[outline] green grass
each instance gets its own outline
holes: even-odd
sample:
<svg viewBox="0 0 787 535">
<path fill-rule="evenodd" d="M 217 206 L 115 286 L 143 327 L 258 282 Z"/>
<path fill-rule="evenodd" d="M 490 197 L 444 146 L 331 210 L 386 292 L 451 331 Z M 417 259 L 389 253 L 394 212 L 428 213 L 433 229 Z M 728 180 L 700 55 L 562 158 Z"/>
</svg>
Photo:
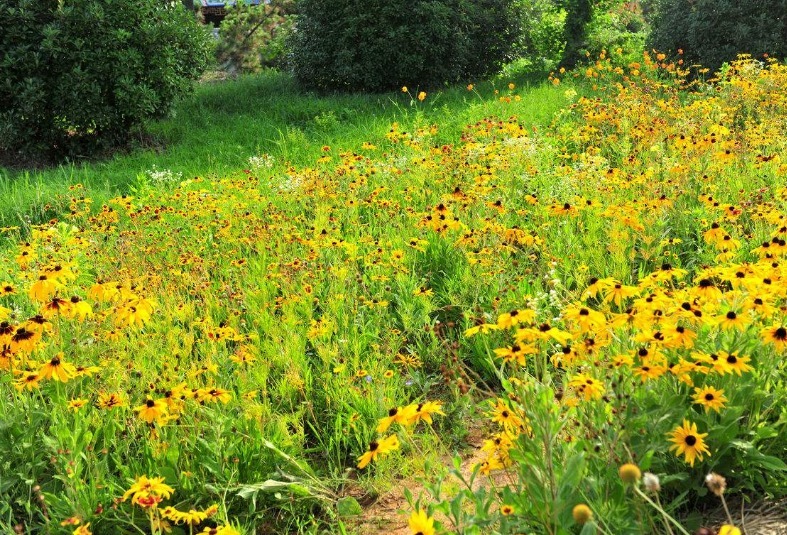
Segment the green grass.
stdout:
<svg viewBox="0 0 787 535">
<path fill-rule="evenodd" d="M 272 71 L 229 81 L 199 84 L 192 98 L 176 105 L 171 118 L 148 125 L 155 140 L 154 148 L 133 150 L 103 161 L 66 164 L 40 171 L 0 169 L 0 198 L 5 200 L 0 207 L 0 226 L 24 226 L 48 220 L 62 214 L 69 204 L 68 186 L 79 183 L 85 185 L 85 193 L 99 204 L 118 194 L 129 192 L 150 169 L 167 170 L 183 177 L 217 177 L 248 167 L 248 157 L 269 153 L 281 167 L 313 165 L 327 144 L 336 153 L 342 150 L 358 150 L 364 141 L 377 143 L 397 120 L 404 131 L 416 124 L 440 124 L 439 142 L 456 142 L 463 126 L 489 115 L 512 112 L 510 105 L 505 112 L 493 97 L 496 89 L 503 95 L 509 94 L 508 83 L 515 82 L 522 100 L 514 110 L 525 123 L 546 124 L 565 101 L 563 90 L 514 72 L 497 79 L 477 84 L 474 92 L 460 86 L 431 92 L 423 103 L 414 99 L 418 88 L 410 88 L 411 96 L 400 92 L 376 95 L 329 94 L 322 95 L 301 91 L 288 74 Z"/>
</svg>

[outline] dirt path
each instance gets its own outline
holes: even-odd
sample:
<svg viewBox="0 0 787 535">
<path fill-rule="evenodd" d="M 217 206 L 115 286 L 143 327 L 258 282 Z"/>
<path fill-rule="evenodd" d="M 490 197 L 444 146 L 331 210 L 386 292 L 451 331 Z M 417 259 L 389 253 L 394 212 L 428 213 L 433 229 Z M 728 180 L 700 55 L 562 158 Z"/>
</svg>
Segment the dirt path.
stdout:
<svg viewBox="0 0 787 535">
<path fill-rule="evenodd" d="M 349 522 L 351 528 L 350 532 L 359 535 L 410 535 L 408 520 L 411 511 L 404 497 L 404 488 L 408 489 L 415 498 L 426 491 L 422 485 L 414 479 L 408 478 L 397 482 L 395 487 L 381 496 L 365 508 L 362 514 Z M 467 440 L 467 447 L 460 453 L 462 460 L 461 470 L 463 477 L 469 478 L 472 473 L 474 466 L 484 460 L 485 454 L 481 449 L 485 436 L 480 430 L 472 430 Z M 476 487 L 490 484 L 490 478 L 483 476 L 477 476 L 475 483 Z M 451 466 L 453 460 L 449 455 L 442 459 L 444 466 Z M 505 476 L 501 472 L 495 479 L 497 483 L 501 483 Z"/>
</svg>

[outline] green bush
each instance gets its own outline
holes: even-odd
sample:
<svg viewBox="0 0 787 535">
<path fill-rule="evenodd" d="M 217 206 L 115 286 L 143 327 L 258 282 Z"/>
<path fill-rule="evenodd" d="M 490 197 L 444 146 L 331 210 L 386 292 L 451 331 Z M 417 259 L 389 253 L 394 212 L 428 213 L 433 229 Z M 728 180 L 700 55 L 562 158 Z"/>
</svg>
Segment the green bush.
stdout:
<svg viewBox="0 0 787 535">
<path fill-rule="evenodd" d="M 787 0 L 774 0 L 768 3 L 757 0 L 661 0 L 657 3 L 649 45 L 662 52 L 675 52 L 679 49 L 683 50 L 685 63 L 702 65 L 714 71 L 720 67 L 723 62 L 733 60 L 740 53 L 748 53 L 755 57 L 761 57 L 765 53 L 782 58 L 787 57 Z"/>
<path fill-rule="evenodd" d="M 284 66 L 286 57 L 286 40 L 293 23 L 293 0 L 274 0 L 271 4 L 261 5 L 251 5 L 241 2 L 229 8 L 226 18 L 222 21 L 216 53 L 219 65 L 225 70 L 232 72 L 257 72 L 266 67 L 279 68 Z"/>
<path fill-rule="evenodd" d="M 587 42 L 586 49 L 592 59 L 597 58 L 604 49 L 609 52 L 620 48 L 631 62 L 641 58 L 648 32 L 648 28 L 641 5 L 635 2 L 622 2 L 618 0 L 612 0 L 594 10 L 593 18 L 588 25 L 586 38 Z"/>
<path fill-rule="evenodd" d="M 50 159 L 87 156 L 126 142 L 131 132 L 146 120 L 167 114 L 174 100 L 190 90 L 193 81 L 205 70 L 210 53 L 209 36 L 179 3 L 168 4 L 155 0 L 4 0 L 0 4 L 0 49 L 3 53 L 0 63 L 0 150 L 7 154 Z"/>
<path fill-rule="evenodd" d="M 548 71 L 556 66 L 561 59 L 565 46 L 564 32 L 566 13 L 554 0 L 517 0 L 516 5 L 517 12 L 520 18 L 520 33 L 516 42 L 516 55 L 525 60 L 529 68 L 534 72 Z"/>
<path fill-rule="evenodd" d="M 509 58 L 517 33 L 517 20 L 510 0 L 302 0 L 298 3 L 298 18 L 292 40 L 292 60 L 295 76 L 301 84 L 311 88 L 378 91 L 397 88 L 406 85 L 423 88 L 483 76 L 496 70 Z"/>
</svg>

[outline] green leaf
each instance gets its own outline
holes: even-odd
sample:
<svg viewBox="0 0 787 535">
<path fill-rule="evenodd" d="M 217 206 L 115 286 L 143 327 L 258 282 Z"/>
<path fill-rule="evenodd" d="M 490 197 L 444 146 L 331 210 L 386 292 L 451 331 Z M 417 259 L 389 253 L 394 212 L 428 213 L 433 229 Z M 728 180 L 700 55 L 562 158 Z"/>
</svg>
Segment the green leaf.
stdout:
<svg viewBox="0 0 787 535">
<path fill-rule="evenodd" d="M 362 508 L 356 499 L 350 496 L 341 498 L 337 502 L 337 511 L 340 516 L 350 516 L 359 515 L 363 512 Z"/>
</svg>

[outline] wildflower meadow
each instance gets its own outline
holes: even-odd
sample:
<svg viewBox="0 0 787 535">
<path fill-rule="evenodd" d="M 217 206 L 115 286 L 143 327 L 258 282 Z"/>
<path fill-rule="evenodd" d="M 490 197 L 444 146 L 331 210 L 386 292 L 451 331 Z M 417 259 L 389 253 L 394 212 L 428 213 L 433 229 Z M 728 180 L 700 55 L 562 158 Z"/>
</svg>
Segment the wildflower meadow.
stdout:
<svg viewBox="0 0 787 535">
<path fill-rule="evenodd" d="M 84 183 L 63 186 L 64 206 L 51 220 L 4 227 L 0 236 L 0 519 L 1 533 L 114 534 L 394 533 L 390 525 L 375 531 L 357 520 L 383 491 L 401 495 L 400 534 L 687 534 L 706 527 L 727 534 L 742 533 L 741 509 L 787 496 L 787 136 L 787 67 L 775 61 L 741 57 L 714 76 L 659 53 L 631 57 L 613 49 L 575 71 L 554 72 L 544 86 L 561 104 L 543 125 L 522 118 L 531 94 L 515 83 L 469 85 L 461 91 L 486 114 L 451 131 L 427 112 L 440 104 L 440 92 L 406 87 L 392 96 L 406 115 L 355 148 L 325 144 L 307 166 L 264 152 L 249 156 L 245 169 L 210 177 L 157 168 L 123 194 L 95 200 Z"/>
</svg>

